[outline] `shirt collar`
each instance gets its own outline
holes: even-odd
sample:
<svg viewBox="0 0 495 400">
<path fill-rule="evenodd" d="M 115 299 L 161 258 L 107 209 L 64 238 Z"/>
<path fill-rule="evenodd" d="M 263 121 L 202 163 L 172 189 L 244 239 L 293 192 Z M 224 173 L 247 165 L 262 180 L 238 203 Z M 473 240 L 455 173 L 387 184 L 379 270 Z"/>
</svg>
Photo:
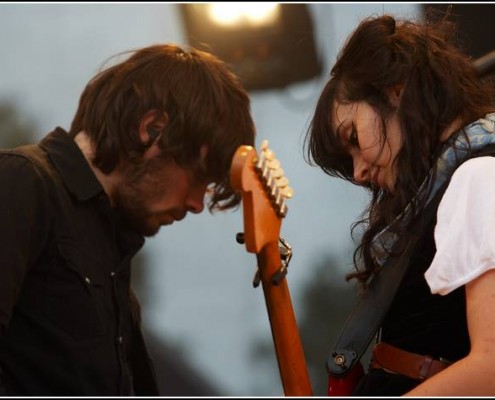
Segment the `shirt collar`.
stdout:
<svg viewBox="0 0 495 400">
<path fill-rule="evenodd" d="M 46 150 L 51 161 L 61 177 L 68 191 L 76 197 L 80 201 L 85 201 L 103 192 L 103 188 L 88 163 L 81 151 L 73 139 L 64 129 L 57 127 L 54 131 L 49 134 L 40 142 L 40 146 Z"/>
</svg>

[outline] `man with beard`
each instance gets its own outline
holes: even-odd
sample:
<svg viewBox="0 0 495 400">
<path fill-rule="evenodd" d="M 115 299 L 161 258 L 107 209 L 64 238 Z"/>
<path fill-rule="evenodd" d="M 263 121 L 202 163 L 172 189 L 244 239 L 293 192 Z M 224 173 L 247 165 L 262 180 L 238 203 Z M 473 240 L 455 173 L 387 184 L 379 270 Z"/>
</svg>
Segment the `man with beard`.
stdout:
<svg viewBox="0 0 495 400">
<path fill-rule="evenodd" d="M 11 396 L 103 396 L 158 395 L 156 381 L 139 326 L 139 307 L 130 287 L 131 259 L 144 243 L 144 237 L 154 236 L 162 225 L 169 225 L 184 218 L 188 212 L 201 213 L 206 199 L 209 210 L 227 210 L 240 202 L 229 183 L 229 172 L 232 156 L 239 145 L 253 145 L 255 132 L 247 92 L 220 60 L 205 52 L 164 44 L 139 49 L 123 61 L 107 68 L 95 76 L 85 88 L 69 132 L 58 127 L 39 143 L 0 152 L 0 331 L 0 393 Z"/>
</svg>

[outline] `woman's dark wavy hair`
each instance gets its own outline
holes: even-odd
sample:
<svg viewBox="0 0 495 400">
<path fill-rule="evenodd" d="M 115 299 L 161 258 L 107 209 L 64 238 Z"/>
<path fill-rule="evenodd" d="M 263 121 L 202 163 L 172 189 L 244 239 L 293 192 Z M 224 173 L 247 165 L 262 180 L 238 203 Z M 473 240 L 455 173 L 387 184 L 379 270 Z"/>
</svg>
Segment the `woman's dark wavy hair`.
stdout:
<svg viewBox="0 0 495 400">
<path fill-rule="evenodd" d="M 413 217 L 424 207 L 425 196 L 413 198 L 420 185 L 434 166 L 441 147 L 440 134 L 456 120 L 463 126 L 483 116 L 494 109 L 492 87 L 480 80 L 470 59 L 463 52 L 459 44 L 454 42 L 455 28 L 446 15 L 423 24 L 412 21 L 400 21 L 388 15 L 364 19 L 347 41 L 331 71 L 330 78 L 322 92 L 305 139 L 305 156 L 310 164 L 319 166 L 328 175 L 339 177 L 354 183 L 352 158 L 343 147 L 337 134 L 333 129 L 332 110 L 336 102 L 343 103 L 365 101 L 377 112 L 381 120 L 384 143 L 386 135 L 384 122 L 393 112 L 398 111 L 403 137 L 403 144 L 394 162 L 398 172 L 393 195 L 375 187 L 367 186 L 371 194 L 371 200 L 361 219 L 353 224 L 352 231 L 355 239 L 356 228 L 361 227 L 362 238 L 354 254 L 355 272 L 348 274 L 347 279 L 357 278 L 359 283 L 367 283 L 379 266 L 373 256 L 376 250 L 372 242 L 377 233 L 397 218 L 408 203 L 412 203 Z M 396 111 L 387 94 L 398 85 L 402 85 L 403 89 L 400 105 Z M 407 226 L 395 223 L 393 229 L 401 237 L 407 237 Z"/>
<path fill-rule="evenodd" d="M 138 163 L 147 147 L 141 142 L 138 132 L 140 120 L 147 111 L 154 109 L 161 114 L 167 112 L 169 119 L 159 143 L 165 157 L 170 156 L 181 166 L 192 169 L 199 174 L 215 183 L 208 205 L 209 209 L 226 209 L 239 205 L 240 197 L 230 185 L 229 174 L 230 164 L 234 153 L 239 145 L 254 145 L 255 129 L 250 110 L 250 101 L 246 90 L 225 64 L 210 53 L 191 48 L 187 51 L 175 44 L 151 45 L 136 51 L 126 60 L 102 71 L 89 82 L 82 94 L 70 131 L 72 136 L 83 130 L 87 132 L 94 148 L 94 165 L 104 173 L 111 173 L 121 161 Z M 205 165 L 200 165 L 199 152 L 202 145 L 207 145 L 209 150 Z"/>
</svg>

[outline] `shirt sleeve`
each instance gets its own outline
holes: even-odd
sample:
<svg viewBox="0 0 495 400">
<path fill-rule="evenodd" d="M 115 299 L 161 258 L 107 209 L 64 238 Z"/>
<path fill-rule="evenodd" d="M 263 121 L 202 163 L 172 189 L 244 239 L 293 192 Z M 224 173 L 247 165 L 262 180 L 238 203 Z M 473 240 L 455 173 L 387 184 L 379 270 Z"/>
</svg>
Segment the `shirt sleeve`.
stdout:
<svg viewBox="0 0 495 400">
<path fill-rule="evenodd" d="M 2 335 L 8 324 L 26 274 L 40 253 L 45 240 L 48 229 L 48 218 L 47 214 L 48 194 L 46 186 L 46 181 L 34 165 L 28 160 L 23 157 L 8 154 L 0 156 L 0 335 Z"/>
<path fill-rule="evenodd" d="M 466 161 L 456 170 L 446 191 L 440 203 L 437 213 L 437 223 L 434 234 L 437 251 L 431 264 L 424 275 L 432 293 L 445 295 L 473 280 L 488 270 L 495 268 L 495 157 L 479 157 Z"/>
</svg>

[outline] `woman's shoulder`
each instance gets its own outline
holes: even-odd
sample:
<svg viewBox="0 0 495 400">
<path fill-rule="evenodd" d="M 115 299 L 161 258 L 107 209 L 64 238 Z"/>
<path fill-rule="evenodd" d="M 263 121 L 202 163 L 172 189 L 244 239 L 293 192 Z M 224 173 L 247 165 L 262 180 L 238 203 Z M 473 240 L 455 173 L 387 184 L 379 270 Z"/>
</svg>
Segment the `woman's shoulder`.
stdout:
<svg viewBox="0 0 495 400">
<path fill-rule="evenodd" d="M 485 177 L 493 177 L 495 174 L 495 150 L 493 156 L 489 155 L 485 155 L 477 157 L 471 158 L 462 163 L 454 172 L 452 177 L 452 181 L 458 180 L 473 179 L 477 180 L 482 179 Z"/>
<path fill-rule="evenodd" d="M 480 157 L 472 158 L 463 163 L 454 171 L 445 193 L 442 198 L 438 209 L 439 215 L 445 212 L 452 214 L 464 212 L 464 208 L 469 207 L 479 208 L 481 203 L 491 202 L 495 201 L 495 156 L 484 156 Z"/>
</svg>

